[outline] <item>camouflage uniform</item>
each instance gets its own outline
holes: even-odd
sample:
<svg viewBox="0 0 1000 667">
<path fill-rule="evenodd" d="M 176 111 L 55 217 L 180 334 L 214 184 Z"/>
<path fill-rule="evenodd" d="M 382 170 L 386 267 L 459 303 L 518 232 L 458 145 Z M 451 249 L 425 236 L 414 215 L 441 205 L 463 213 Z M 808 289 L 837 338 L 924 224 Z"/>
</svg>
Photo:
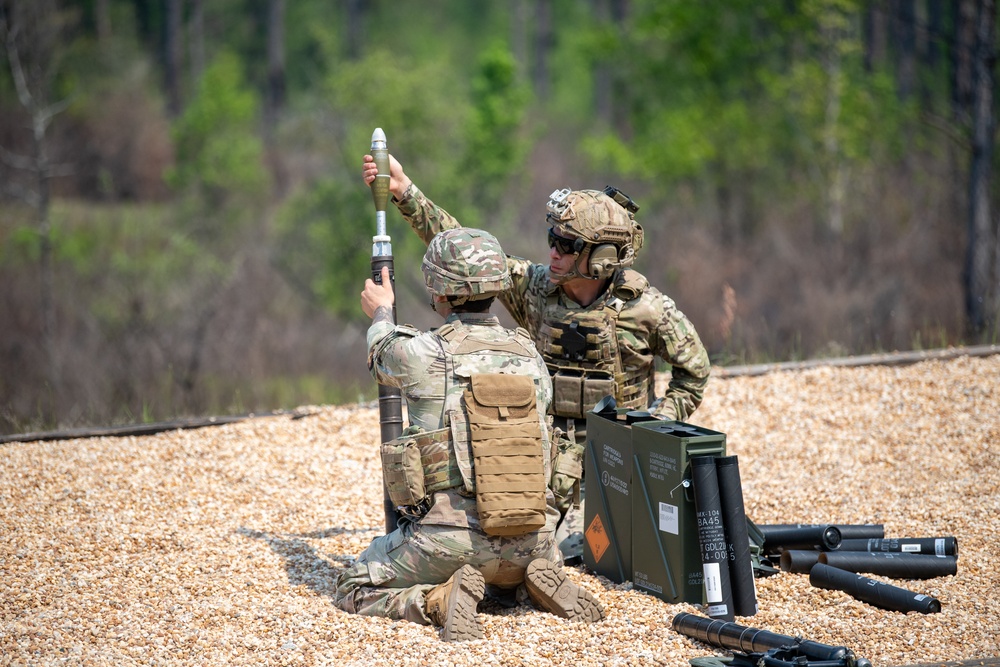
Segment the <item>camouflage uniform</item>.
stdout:
<svg viewBox="0 0 1000 667">
<path fill-rule="evenodd" d="M 540 530 L 516 537 L 490 536 L 480 528 L 476 497 L 458 487 L 435 492 L 429 510 L 418 516 L 403 516 L 394 532 L 378 538 L 337 578 L 336 606 L 349 612 L 432 624 L 424 604 L 427 592 L 448 580 L 463 565 L 472 565 L 482 572 L 488 588 L 512 590 L 524 581 L 525 568 L 536 559 L 560 560 L 553 533 L 560 517 L 551 490 L 546 490 L 545 526 Z M 501 373 L 530 376 L 534 380 L 547 474 L 551 477 L 549 440 L 544 415 L 551 401 L 551 381 L 543 361 L 524 330 L 509 330 L 501 326 L 497 318 L 487 313 L 452 313 L 440 329 L 422 333 L 410 327 L 375 320 L 368 331 L 369 367 L 378 383 L 398 387 L 407 401 L 409 431 L 432 431 L 445 427 L 460 404 L 471 373 Z M 463 354 L 460 342 L 465 340 L 483 342 L 494 351 Z M 425 256 L 424 271 L 431 292 L 441 294 L 442 289 Z M 454 259 L 482 268 L 488 253 Z M 479 294 L 475 276 L 465 276 L 471 286 L 469 300 L 496 294 Z"/>
<path fill-rule="evenodd" d="M 501 294 L 500 299 L 517 324 L 529 332 L 552 372 L 562 363 L 552 345 L 551 328 L 546 325 L 554 316 L 563 320 L 587 322 L 606 336 L 612 328 L 616 336 L 607 344 L 617 348 L 621 370 L 614 383 L 618 406 L 649 410 L 665 420 L 687 420 L 701 403 L 710 372 L 709 357 L 693 325 L 671 299 L 650 285 L 643 275 L 630 269 L 616 270 L 611 277 L 609 288 L 593 303 L 584 307 L 572 301 L 559 286 L 550 280 L 549 266 L 509 255 L 507 261 L 513 281 L 512 287 Z M 425 196 L 414 184 L 398 199 L 392 201 L 417 234 L 427 243 L 440 231 L 461 226 L 456 219 Z M 582 555 L 583 506 L 572 508 L 568 480 L 554 485 L 561 511 L 569 513 L 560 528 L 560 544 L 566 558 Z M 585 447 L 585 419 L 579 414 L 563 414 L 554 403 L 555 426 L 562 429 L 580 447 Z M 654 375 L 657 356 L 670 366 L 670 379 L 664 396 L 654 401 Z"/>
</svg>

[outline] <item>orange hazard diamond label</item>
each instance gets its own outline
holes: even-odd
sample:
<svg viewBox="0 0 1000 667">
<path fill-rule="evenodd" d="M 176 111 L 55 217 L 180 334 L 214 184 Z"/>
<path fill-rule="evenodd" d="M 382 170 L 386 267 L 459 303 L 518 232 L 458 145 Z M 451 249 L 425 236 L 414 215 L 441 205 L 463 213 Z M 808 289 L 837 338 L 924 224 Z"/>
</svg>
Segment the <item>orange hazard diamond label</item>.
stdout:
<svg viewBox="0 0 1000 667">
<path fill-rule="evenodd" d="M 597 514 L 586 529 L 585 534 L 585 539 L 594 557 L 595 563 L 599 562 L 610 545 L 610 540 L 605 530 L 599 514 Z"/>
</svg>

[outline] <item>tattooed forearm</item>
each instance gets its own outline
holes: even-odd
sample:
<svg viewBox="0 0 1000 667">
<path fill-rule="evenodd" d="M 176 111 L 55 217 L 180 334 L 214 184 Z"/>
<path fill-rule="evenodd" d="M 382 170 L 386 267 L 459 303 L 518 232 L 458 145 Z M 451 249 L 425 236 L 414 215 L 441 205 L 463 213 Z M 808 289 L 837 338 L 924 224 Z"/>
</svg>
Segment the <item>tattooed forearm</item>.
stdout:
<svg viewBox="0 0 1000 667">
<path fill-rule="evenodd" d="M 372 323 L 388 322 L 393 323 L 392 307 L 382 306 L 378 306 L 373 315 Z"/>
</svg>

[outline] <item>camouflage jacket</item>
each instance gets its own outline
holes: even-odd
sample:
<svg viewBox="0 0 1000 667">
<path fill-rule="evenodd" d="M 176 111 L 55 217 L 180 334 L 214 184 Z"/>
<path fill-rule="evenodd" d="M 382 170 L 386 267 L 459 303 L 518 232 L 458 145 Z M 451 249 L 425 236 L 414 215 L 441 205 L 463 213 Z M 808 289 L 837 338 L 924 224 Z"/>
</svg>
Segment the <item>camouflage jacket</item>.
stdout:
<svg viewBox="0 0 1000 667">
<path fill-rule="evenodd" d="M 649 387 L 648 396 L 652 400 L 656 357 L 660 358 L 670 366 L 670 379 L 663 398 L 652 410 L 662 418 L 687 420 L 701 403 L 710 376 L 710 364 L 707 352 L 690 320 L 679 310 L 671 299 L 650 285 L 642 275 L 630 270 L 616 272 L 605 294 L 585 308 L 574 302 L 561 289 L 550 281 L 548 266 L 508 255 L 508 264 L 513 281 L 512 288 L 499 298 L 518 325 L 525 328 L 542 351 L 546 362 L 552 361 L 545 352 L 543 315 L 554 301 L 567 313 L 579 312 L 580 317 L 606 309 L 613 301 L 619 311 L 615 320 L 615 332 L 622 365 L 630 378 L 642 377 Z M 461 226 L 456 219 L 425 196 L 416 186 L 412 185 L 400 200 L 393 197 L 393 202 L 417 234 L 427 243 L 440 231 Z"/>
</svg>

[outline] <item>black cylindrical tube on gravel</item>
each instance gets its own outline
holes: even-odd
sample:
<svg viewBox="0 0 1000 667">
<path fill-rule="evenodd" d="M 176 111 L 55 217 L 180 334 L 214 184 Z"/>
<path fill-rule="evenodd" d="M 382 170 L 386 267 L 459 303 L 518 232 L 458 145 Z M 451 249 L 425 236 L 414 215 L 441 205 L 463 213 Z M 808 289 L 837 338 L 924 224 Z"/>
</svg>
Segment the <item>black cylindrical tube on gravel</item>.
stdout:
<svg viewBox="0 0 1000 667">
<path fill-rule="evenodd" d="M 842 539 L 857 539 L 880 538 L 884 538 L 884 526 L 881 524 L 764 524 L 757 527 L 763 531 L 781 528 L 814 528 L 820 526 L 833 525 L 840 531 Z"/>
<path fill-rule="evenodd" d="M 872 579 L 861 575 L 818 562 L 810 571 L 809 576 L 811 585 L 818 588 L 840 590 L 859 600 L 883 609 L 904 612 L 914 611 L 922 613 L 937 613 L 941 611 L 941 604 L 936 598 Z"/>
<path fill-rule="evenodd" d="M 734 619 L 734 612 L 729 563 L 716 467 L 716 456 L 698 456 L 690 458 L 691 476 L 703 574 L 707 616 L 730 621 Z"/>
<path fill-rule="evenodd" d="M 776 554 L 783 550 L 800 549 L 814 549 L 822 551 L 833 551 L 839 549 L 842 539 L 842 535 L 839 529 L 833 525 L 806 525 L 802 526 L 758 526 L 764 537 L 763 552 L 768 555 Z"/>
<path fill-rule="evenodd" d="M 930 538 L 894 538 L 844 539 L 839 550 L 846 551 L 857 551 L 909 553 L 942 556 L 958 556 L 958 546 L 956 537 L 932 537 Z"/>
<path fill-rule="evenodd" d="M 848 552 L 821 552 L 818 562 L 851 572 L 875 574 L 898 579 L 924 579 L 957 574 L 957 559 L 953 556 L 937 556 L 918 554 L 892 553 L 881 553 L 854 551 Z"/>
<path fill-rule="evenodd" d="M 788 550 L 781 553 L 779 566 L 782 571 L 801 574 L 807 574 L 811 571 L 812 566 L 819 562 L 819 557 L 822 552 L 814 550 Z"/>
<path fill-rule="evenodd" d="M 715 458 L 724 530 L 726 538 L 734 612 L 736 616 L 752 616 L 757 613 L 758 607 L 741 480 L 737 455 Z"/>
<path fill-rule="evenodd" d="M 725 622 L 702 617 L 686 612 L 675 614 L 671 624 L 675 631 L 713 646 L 746 653 L 761 653 L 774 649 L 795 646 L 803 654 L 814 660 L 825 661 L 844 661 L 848 656 L 847 647 L 826 645 L 821 643 L 779 634 L 764 630 L 742 626 L 732 622 Z"/>
</svg>

